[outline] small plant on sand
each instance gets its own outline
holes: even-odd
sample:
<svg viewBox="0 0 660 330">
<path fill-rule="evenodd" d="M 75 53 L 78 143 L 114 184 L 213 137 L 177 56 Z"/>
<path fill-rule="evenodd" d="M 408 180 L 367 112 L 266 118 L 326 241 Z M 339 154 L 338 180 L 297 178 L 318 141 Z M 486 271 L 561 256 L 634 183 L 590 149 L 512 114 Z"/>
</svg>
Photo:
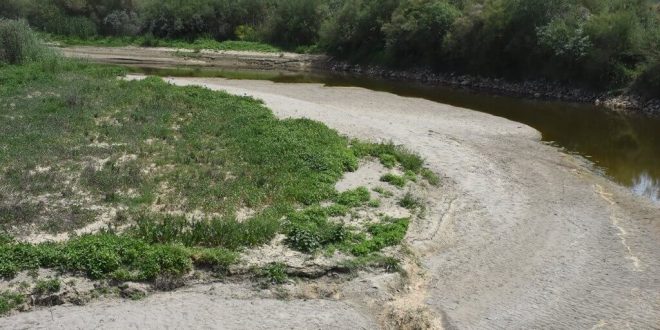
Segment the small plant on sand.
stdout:
<svg viewBox="0 0 660 330">
<path fill-rule="evenodd" d="M 437 186 L 440 184 L 440 180 L 439 176 L 432 171 L 426 168 L 423 168 L 421 172 L 422 177 L 428 181 L 432 186 Z"/>
<path fill-rule="evenodd" d="M 371 237 L 369 238 L 364 238 L 350 245 L 349 244 L 351 253 L 357 256 L 364 256 L 370 253 L 379 251 L 385 247 L 392 246 L 399 244 L 404 238 L 408 228 L 409 222 L 408 218 L 397 219 L 385 218 L 382 222 L 369 225 L 367 231 Z"/>
<path fill-rule="evenodd" d="M 370 194 L 367 188 L 363 187 L 360 187 L 355 189 L 346 191 L 341 193 L 335 198 L 335 202 L 341 205 L 351 207 L 355 207 L 363 205 L 370 200 Z"/>
<path fill-rule="evenodd" d="M 3 291 L 5 292 L 0 293 L 0 315 L 6 314 L 18 306 L 24 303 L 25 297 L 18 293 L 7 291 Z"/>
<path fill-rule="evenodd" d="M 384 197 L 392 197 L 394 194 L 390 191 L 382 187 L 376 187 L 372 189 L 375 192 L 383 196 Z"/>
<path fill-rule="evenodd" d="M 52 278 L 54 279 L 41 280 L 37 281 L 34 291 L 37 294 L 47 294 L 54 293 L 59 291 L 61 286 L 60 280 L 56 278 Z"/>
<path fill-rule="evenodd" d="M 403 169 L 418 173 L 423 168 L 424 160 L 417 154 L 408 150 L 402 146 L 398 146 L 392 143 L 367 143 L 355 140 L 351 144 L 356 155 L 360 157 L 368 156 L 377 157 L 386 168 L 393 168 L 399 163 Z"/>
<path fill-rule="evenodd" d="M 406 183 L 406 179 L 404 176 L 400 176 L 392 173 L 389 173 L 384 175 L 379 179 L 383 182 L 386 182 L 400 188 L 404 187 Z"/>
<path fill-rule="evenodd" d="M 267 280 L 271 284 L 284 284 L 288 280 L 288 276 L 286 270 L 286 265 L 282 263 L 276 263 L 272 263 L 262 268 L 260 272 L 261 276 Z"/>
<path fill-rule="evenodd" d="M 415 209 L 421 206 L 421 200 L 417 197 L 416 197 L 409 191 L 408 191 L 399 202 L 398 204 L 403 207 L 410 210 Z"/>
</svg>

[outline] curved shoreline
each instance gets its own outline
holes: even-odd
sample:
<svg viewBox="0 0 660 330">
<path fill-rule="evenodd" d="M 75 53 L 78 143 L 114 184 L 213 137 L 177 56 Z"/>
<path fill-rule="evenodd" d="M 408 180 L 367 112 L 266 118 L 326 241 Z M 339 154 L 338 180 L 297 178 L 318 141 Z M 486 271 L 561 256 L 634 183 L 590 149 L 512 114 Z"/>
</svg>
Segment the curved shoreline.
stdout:
<svg viewBox="0 0 660 330">
<path fill-rule="evenodd" d="M 635 327 L 651 327 L 660 321 L 660 285 L 657 281 L 660 254 L 660 207 L 593 173 L 578 159 L 540 142 L 540 134 L 530 127 L 494 116 L 419 99 L 401 97 L 359 88 L 331 88 L 316 84 L 290 85 L 258 81 L 170 78 L 168 82 L 179 85 L 198 85 L 262 99 L 280 117 L 302 117 L 318 120 L 348 136 L 376 140 L 391 140 L 423 154 L 430 168 L 445 175 L 446 196 L 435 196 L 427 221 L 415 223 L 408 238 L 431 275 L 426 303 L 437 313 L 446 316 L 446 321 L 460 328 L 526 328 L 531 327 L 588 328 L 603 322 L 615 328 L 629 324 Z"/>
</svg>

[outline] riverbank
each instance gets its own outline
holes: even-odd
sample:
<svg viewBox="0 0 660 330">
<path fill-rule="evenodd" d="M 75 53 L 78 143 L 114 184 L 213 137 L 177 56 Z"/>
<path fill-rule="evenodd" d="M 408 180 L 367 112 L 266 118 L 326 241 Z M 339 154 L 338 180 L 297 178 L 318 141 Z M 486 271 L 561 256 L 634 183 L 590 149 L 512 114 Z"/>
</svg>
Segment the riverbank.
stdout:
<svg viewBox="0 0 660 330">
<path fill-rule="evenodd" d="M 87 59 L 94 62 L 160 68 L 178 66 L 206 68 L 222 68 L 260 70 L 280 70 L 296 72 L 326 71 L 337 73 L 344 73 L 391 80 L 415 82 L 435 86 L 444 86 L 515 97 L 542 100 L 554 100 L 599 105 L 612 110 L 660 118 L 660 99 L 646 99 L 633 93 L 604 93 L 566 86 L 559 82 L 537 80 L 514 82 L 496 78 L 478 77 L 453 73 L 438 73 L 428 70 L 394 70 L 377 66 L 369 66 L 355 65 L 335 60 L 327 56 L 281 52 L 222 51 L 181 49 L 174 48 L 116 47 L 75 46 L 59 48 L 65 56 Z"/>
<path fill-rule="evenodd" d="M 391 140 L 418 152 L 424 157 L 429 168 L 445 175 L 441 178 L 443 195 L 428 199 L 427 217 L 413 222 L 406 239 L 427 271 L 426 280 L 415 292 L 436 315 L 441 315 L 444 322 L 460 328 L 518 328 L 535 327 L 588 328 L 601 324 L 614 328 L 629 326 L 641 328 L 652 326 L 660 320 L 660 287 L 655 279 L 660 267 L 658 263 L 660 207 L 595 173 L 580 159 L 541 142 L 539 133 L 530 127 L 498 117 L 429 101 L 351 87 L 324 87 L 318 84 L 286 84 L 261 81 L 191 78 L 169 78 L 168 82 L 178 85 L 197 85 L 261 99 L 281 118 L 308 118 L 320 121 L 348 136 L 375 141 Z"/>
<path fill-rule="evenodd" d="M 561 82 L 542 80 L 531 80 L 519 82 L 509 81 L 505 79 L 474 76 L 456 73 L 439 73 L 427 69 L 409 70 L 395 70 L 377 66 L 367 66 L 351 64 L 345 62 L 329 60 L 321 66 L 330 71 L 362 75 L 370 77 L 401 81 L 408 81 L 431 85 L 465 89 L 499 95 L 540 100 L 551 100 L 601 105 L 612 110 L 641 114 L 654 117 L 660 117 L 660 99 L 648 99 L 632 93 L 610 93 L 589 91 L 581 88 L 567 86 Z"/>
</svg>

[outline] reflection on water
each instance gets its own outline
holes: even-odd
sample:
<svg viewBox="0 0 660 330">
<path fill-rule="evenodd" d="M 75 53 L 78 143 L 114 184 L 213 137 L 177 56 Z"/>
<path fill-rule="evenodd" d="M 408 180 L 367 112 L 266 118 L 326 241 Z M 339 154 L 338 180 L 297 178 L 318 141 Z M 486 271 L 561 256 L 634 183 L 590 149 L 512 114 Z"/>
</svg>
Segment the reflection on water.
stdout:
<svg viewBox="0 0 660 330">
<path fill-rule="evenodd" d="M 638 178 L 634 180 L 633 185 L 633 192 L 638 195 L 647 197 L 656 202 L 660 202 L 660 180 L 656 180 L 651 177 L 646 173 L 642 173 Z"/>
<path fill-rule="evenodd" d="M 394 93 L 398 95 L 423 98 L 438 102 L 471 109 L 491 114 L 529 125 L 542 133 L 543 139 L 589 159 L 609 177 L 621 184 L 633 188 L 636 193 L 656 200 L 660 199 L 658 191 L 660 184 L 660 119 L 653 119 L 637 116 L 625 115 L 590 105 L 559 102 L 547 102 L 497 96 L 442 87 L 427 86 L 420 84 L 368 78 L 357 76 L 320 73 L 296 73 L 272 71 L 241 71 L 180 68 L 160 70 L 138 68 L 134 70 L 161 76 L 174 76 L 219 77 L 231 79 L 253 79 L 292 83 L 321 83 L 331 86 L 353 86 Z"/>
</svg>

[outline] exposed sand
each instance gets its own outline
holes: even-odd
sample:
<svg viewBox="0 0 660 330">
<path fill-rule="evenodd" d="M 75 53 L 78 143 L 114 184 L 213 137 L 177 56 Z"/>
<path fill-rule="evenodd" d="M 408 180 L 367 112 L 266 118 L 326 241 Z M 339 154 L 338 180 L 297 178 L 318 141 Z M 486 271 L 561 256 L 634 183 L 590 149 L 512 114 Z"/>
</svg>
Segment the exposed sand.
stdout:
<svg viewBox="0 0 660 330">
<path fill-rule="evenodd" d="M 602 328 L 656 329 L 660 323 L 660 207 L 595 174 L 579 159 L 540 142 L 540 134 L 530 127 L 490 115 L 428 101 L 358 88 L 323 87 L 317 84 L 278 84 L 262 81 L 186 78 L 171 78 L 169 82 L 180 85 L 197 85 L 261 99 L 280 117 L 304 117 L 320 121 L 346 135 L 373 140 L 391 140 L 418 152 L 426 158 L 428 167 L 443 175 L 442 195 L 431 194 L 427 220 L 413 222 L 407 239 L 424 266 L 410 301 L 423 301 L 445 326 L 463 329 L 516 329 L 539 328 L 581 329 Z M 184 291 L 159 294 L 137 303 L 111 302 L 82 307 L 60 307 L 53 309 L 58 321 L 50 324 L 51 314 L 47 311 L 14 315 L 1 321 L 0 326 L 32 327 L 35 321 L 48 327 L 128 327 L 148 324 L 193 327 L 223 327 L 222 319 L 227 317 L 229 328 L 253 328 L 260 324 L 268 328 L 346 328 L 375 327 L 375 323 L 353 306 L 370 298 L 345 297 L 352 305 L 335 301 L 313 300 L 303 301 L 249 300 L 236 301 L 226 297 L 213 298 Z M 378 313 L 377 303 L 362 307 Z M 313 324 L 309 317 L 319 317 Z"/>
<path fill-rule="evenodd" d="M 123 47 L 107 47 L 77 46 L 57 49 L 66 56 L 86 59 L 95 62 L 129 65 L 135 65 L 145 67 L 169 67 L 176 66 L 203 67 L 229 67 L 233 69 L 271 70 L 304 71 L 308 70 L 327 61 L 326 57 L 322 55 L 312 55 L 283 52 L 275 53 L 269 53 L 242 51 L 224 51 L 202 50 L 198 52 L 188 49 L 164 48 L 151 48 L 127 46 Z"/>
<path fill-rule="evenodd" d="M 0 328 L 5 329 L 180 329 L 275 329 L 279 328 L 296 329 L 370 329 L 376 326 L 373 320 L 346 303 L 327 300 L 279 300 L 251 296 L 251 291 L 241 286 L 217 284 L 200 286 L 171 293 L 160 293 L 138 301 L 101 300 L 82 306 L 60 306 L 28 313 L 19 314 L 6 318 L 0 318 Z"/>
</svg>

